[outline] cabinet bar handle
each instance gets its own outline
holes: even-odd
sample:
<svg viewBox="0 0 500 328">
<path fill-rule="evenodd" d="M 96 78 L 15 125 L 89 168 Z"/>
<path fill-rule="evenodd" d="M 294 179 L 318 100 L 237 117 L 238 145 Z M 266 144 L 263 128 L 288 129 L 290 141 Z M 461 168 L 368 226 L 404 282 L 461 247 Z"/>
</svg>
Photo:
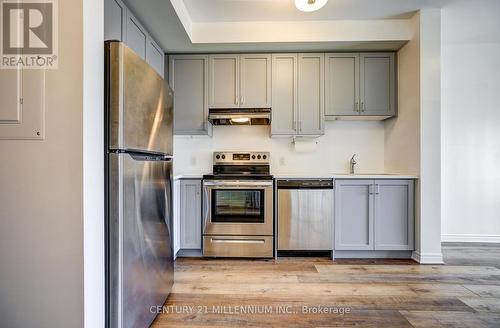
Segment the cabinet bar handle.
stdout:
<svg viewBox="0 0 500 328">
<path fill-rule="evenodd" d="M 354 110 L 355 112 L 359 112 L 359 103 L 357 100 L 355 103 Z"/>
<path fill-rule="evenodd" d="M 361 102 L 361 111 L 364 112 L 365 112 L 366 109 L 365 106 L 364 102 Z"/>
</svg>

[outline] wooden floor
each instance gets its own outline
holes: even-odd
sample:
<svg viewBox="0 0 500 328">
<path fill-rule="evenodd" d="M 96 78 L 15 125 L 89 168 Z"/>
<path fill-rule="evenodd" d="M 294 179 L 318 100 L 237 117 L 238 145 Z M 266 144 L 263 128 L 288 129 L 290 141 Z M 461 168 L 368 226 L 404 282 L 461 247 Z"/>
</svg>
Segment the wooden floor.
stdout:
<svg viewBox="0 0 500 328">
<path fill-rule="evenodd" d="M 500 327 L 500 245 L 483 245 L 465 246 L 457 244 L 448 244 L 443 247 L 446 265 L 419 265 L 409 260 L 344 260 L 332 262 L 325 259 L 282 259 L 275 261 L 254 260 L 250 261 L 232 260 L 178 259 L 175 272 L 175 284 L 172 293 L 152 327 L 390 327 Z"/>
</svg>

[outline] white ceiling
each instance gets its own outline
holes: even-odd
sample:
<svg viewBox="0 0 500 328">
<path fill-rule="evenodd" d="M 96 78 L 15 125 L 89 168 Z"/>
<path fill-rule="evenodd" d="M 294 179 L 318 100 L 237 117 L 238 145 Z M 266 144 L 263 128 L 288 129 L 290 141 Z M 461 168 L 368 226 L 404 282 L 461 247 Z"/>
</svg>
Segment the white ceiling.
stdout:
<svg viewBox="0 0 500 328">
<path fill-rule="evenodd" d="M 201 26 L 205 23 L 275 21 L 324 21 L 357 20 L 398 19 L 410 17 L 418 9 L 439 7 L 454 0 L 330 0 L 326 6 L 317 12 L 305 13 L 296 10 L 293 0 L 175 0 L 186 8 L 184 23 L 187 17 L 194 25 Z M 405 41 L 365 42 L 361 43 L 346 42 L 256 43 L 192 43 L 170 0 L 124 0 L 135 14 L 167 52 L 238 52 L 261 51 L 299 51 L 356 50 L 382 50 L 399 49 Z"/>
<path fill-rule="evenodd" d="M 308 13 L 302 12 L 296 9 L 293 0 L 183 0 L 193 22 L 217 22 L 256 21 L 296 21 L 319 20 L 364 20 L 377 19 L 408 18 L 416 11 L 422 8 L 439 7 L 447 0 L 331 0 L 320 10 Z"/>
</svg>

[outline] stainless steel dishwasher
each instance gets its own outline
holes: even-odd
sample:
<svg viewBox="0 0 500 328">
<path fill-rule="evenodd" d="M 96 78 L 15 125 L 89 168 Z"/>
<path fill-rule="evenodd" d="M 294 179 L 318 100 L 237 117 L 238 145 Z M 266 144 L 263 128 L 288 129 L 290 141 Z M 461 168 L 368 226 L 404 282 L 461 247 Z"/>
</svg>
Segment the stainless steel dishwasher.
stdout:
<svg viewBox="0 0 500 328">
<path fill-rule="evenodd" d="M 334 204 L 333 183 L 333 179 L 327 179 L 323 180 L 277 180 L 277 213 L 278 229 L 277 233 L 278 243 L 277 248 L 278 252 L 283 251 L 329 251 L 333 250 L 333 208 Z"/>
</svg>

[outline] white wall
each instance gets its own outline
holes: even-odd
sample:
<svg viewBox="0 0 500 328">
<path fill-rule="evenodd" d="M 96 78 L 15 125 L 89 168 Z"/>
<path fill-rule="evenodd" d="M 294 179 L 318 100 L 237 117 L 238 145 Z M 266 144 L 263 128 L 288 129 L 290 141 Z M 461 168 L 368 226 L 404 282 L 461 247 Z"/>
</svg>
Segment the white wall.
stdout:
<svg viewBox="0 0 500 328">
<path fill-rule="evenodd" d="M 500 1 L 492 0 L 450 2 L 442 11 L 442 63 L 443 153 L 443 216 L 442 225 L 443 241 L 500 241 L 500 102 L 498 98 L 500 94 Z"/>
<path fill-rule="evenodd" d="M 83 61 L 83 155 L 83 187 L 84 253 L 84 307 L 85 311 L 84 322 L 86 328 L 103 328 L 105 321 L 105 304 L 104 213 L 104 147 L 103 143 L 104 137 L 104 60 L 104 0 L 85 0 L 83 4 L 83 42 L 84 46 Z"/>
<path fill-rule="evenodd" d="M 301 173 L 308 174 L 349 173 L 349 161 L 353 153 L 357 153 L 357 172 L 374 173 L 384 172 L 384 126 L 382 122 L 360 122 L 336 121 L 325 123 L 325 135 L 317 139 L 318 143 L 316 150 L 310 153 L 299 153 L 295 152 L 290 138 L 269 138 L 270 127 L 249 126 L 245 127 L 218 126 L 214 128 L 212 138 L 204 136 L 175 136 L 174 140 L 175 164 L 174 170 L 176 174 L 187 173 L 212 173 L 212 152 L 217 151 L 229 151 L 233 150 L 248 151 L 271 151 L 271 174 Z"/>
<path fill-rule="evenodd" d="M 440 69 L 441 57 L 441 14 L 440 9 L 425 9 L 420 12 L 420 177 L 418 187 L 420 210 L 417 238 L 419 238 L 414 258 L 419 259 L 421 263 L 442 263 L 441 236 L 441 116 L 441 108 L 440 99 L 441 95 L 440 80 L 441 73 Z"/>
<path fill-rule="evenodd" d="M 0 140 L 0 324 L 1 328 L 20 327 L 56 328 L 61 327 L 83 327 L 84 317 L 83 203 L 83 127 L 82 123 L 83 75 L 82 61 L 83 45 L 82 0 L 59 0 L 59 68 L 46 72 L 46 118 L 46 139 L 41 141 Z"/>
<path fill-rule="evenodd" d="M 417 13 L 412 17 L 411 22 L 413 33 L 410 41 L 397 52 L 397 66 L 398 114 L 397 118 L 389 119 L 384 122 L 385 126 L 385 169 L 389 172 L 402 172 L 419 175 L 420 173 L 420 15 Z"/>
<path fill-rule="evenodd" d="M 411 19 L 413 33 L 410 41 L 398 51 L 397 57 L 398 71 L 397 87 L 398 93 L 398 118 L 385 121 L 385 169 L 389 172 L 393 171 L 404 172 L 420 176 L 421 147 L 420 142 L 420 116 L 421 112 L 420 75 L 420 13 L 416 13 Z M 415 199 L 416 203 L 415 210 L 415 247 L 420 253 L 421 233 L 420 206 L 420 179 L 415 184 Z"/>
</svg>

